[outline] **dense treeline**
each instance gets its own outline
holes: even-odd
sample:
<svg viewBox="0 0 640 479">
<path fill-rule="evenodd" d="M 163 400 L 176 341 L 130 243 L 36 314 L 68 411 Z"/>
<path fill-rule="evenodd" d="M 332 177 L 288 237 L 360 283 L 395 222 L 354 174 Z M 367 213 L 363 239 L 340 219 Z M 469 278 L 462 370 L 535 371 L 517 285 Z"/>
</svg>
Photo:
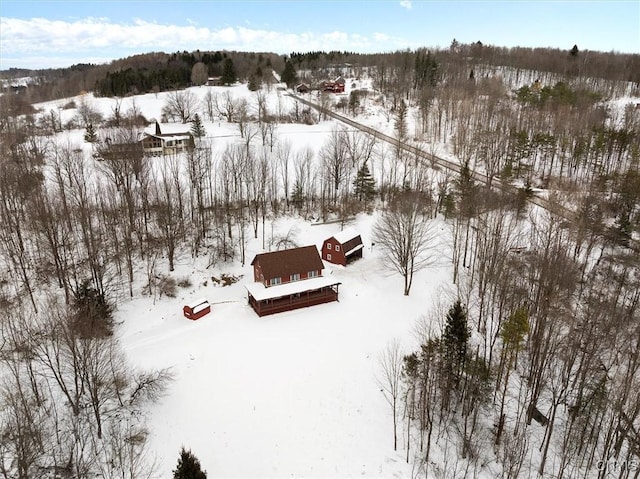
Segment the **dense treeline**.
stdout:
<svg viewBox="0 0 640 479">
<path fill-rule="evenodd" d="M 12 69 L 6 72 L 4 76 L 10 78 L 26 75 L 36 79 L 25 90 L 20 92 L 28 103 L 32 103 L 73 96 L 83 91 L 94 91 L 97 96 L 126 96 L 135 94 L 185 88 L 194 84 L 192 76 L 194 66 L 199 63 L 204 65 L 204 83 L 207 77 L 223 76 L 225 59 L 233 62 L 235 73 L 238 79 L 248 80 L 251 76 L 256 76 L 265 81 L 272 81 L 271 68 L 280 73 L 285 63 L 282 56 L 271 53 L 237 52 L 230 51 L 202 52 L 189 52 L 183 51 L 170 54 L 158 52 L 136 55 L 124 59 L 116 60 L 107 65 L 75 65 L 66 69 L 29 71 Z"/>
<path fill-rule="evenodd" d="M 593 78 L 640 83 L 640 60 L 638 55 L 612 52 L 580 51 L 577 46 L 563 50 L 547 48 L 499 47 L 480 43 L 462 44 L 454 39 L 449 48 L 404 50 L 387 53 L 367 54 L 339 51 L 292 52 L 289 56 L 298 71 L 303 71 L 313 79 L 322 79 L 328 75 L 343 72 L 347 64 L 357 76 L 371 68 L 399 71 L 406 73 L 408 69 L 412 69 L 417 57 L 427 51 L 440 65 L 439 74 L 443 80 L 449 83 L 468 78 L 472 70 L 478 79 L 487 67 L 509 67 L 518 71 L 535 71 L 542 75 L 557 75 L 567 78 Z M 227 58 L 233 61 L 238 78 L 247 80 L 253 75 L 266 76 L 271 68 L 280 73 L 287 57 L 271 53 L 221 52 L 184 52 L 168 54 L 156 52 L 114 61 L 108 65 L 75 65 L 66 69 L 31 71 L 13 69 L 3 73 L 5 77 L 32 76 L 38 80 L 27 91 L 30 103 L 75 95 L 82 91 L 93 90 L 104 96 L 124 96 L 137 93 L 183 88 L 192 84 L 191 72 L 196 63 L 204 63 L 208 76 L 214 77 L 223 75 L 222 61 Z"/>
</svg>

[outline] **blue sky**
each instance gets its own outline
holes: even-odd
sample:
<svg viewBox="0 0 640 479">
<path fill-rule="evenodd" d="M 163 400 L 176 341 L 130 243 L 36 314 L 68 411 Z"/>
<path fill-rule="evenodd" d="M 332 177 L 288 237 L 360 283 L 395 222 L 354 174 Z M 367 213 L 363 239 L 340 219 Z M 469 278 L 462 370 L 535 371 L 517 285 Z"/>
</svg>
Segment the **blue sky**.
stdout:
<svg viewBox="0 0 640 479">
<path fill-rule="evenodd" d="M 568 49 L 577 44 L 580 49 L 640 53 L 640 0 L 578 1 L 510 1 L 361 0 L 217 1 L 194 0 L 172 1 L 124 1 L 0 0 L 0 70 L 12 67 L 35 68 L 63 67 L 78 63 L 102 63 L 139 53 L 154 51 L 214 50 L 268 51 L 282 54 L 315 50 L 344 50 L 369 53 L 421 47 L 448 47 L 454 38 L 463 43 L 476 42 L 501 46 L 548 47 Z"/>
</svg>

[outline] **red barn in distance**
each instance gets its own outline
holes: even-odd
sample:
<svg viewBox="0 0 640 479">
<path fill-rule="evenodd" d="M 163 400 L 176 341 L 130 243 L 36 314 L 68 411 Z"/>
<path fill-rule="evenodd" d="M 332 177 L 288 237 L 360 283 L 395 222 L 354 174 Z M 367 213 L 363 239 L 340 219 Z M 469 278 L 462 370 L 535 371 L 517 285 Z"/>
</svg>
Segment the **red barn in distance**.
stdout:
<svg viewBox="0 0 640 479">
<path fill-rule="evenodd" d="M 354 260 L 362 257 L 363 245 L 360 234 L 354 228 L 348 228 L 325 240 L 322 247 L 322 258 L 326 261 L 345 266 L 350 262 Z"/>
<path fill-rule="evenodd" d="M 345 89 L 345 85 L 343 84 L 338 83 L 334 82 L 325 82 L 323 85 L 323 91 L 325 92 L 338 93 L 344 93 Z"/>
<path fill-rule="evenodd" d="M 254 283 L 246 285 L 248 293 L 248 301 L 259 316 L 277 313 L 338 300 L 338 287 L 340 283 L 330 278 L 322 276 L 323 264 L 317 249 L 314 245 L 260 254 L 256 255 L 251 264 L 254 269 Z"/>
</svg>

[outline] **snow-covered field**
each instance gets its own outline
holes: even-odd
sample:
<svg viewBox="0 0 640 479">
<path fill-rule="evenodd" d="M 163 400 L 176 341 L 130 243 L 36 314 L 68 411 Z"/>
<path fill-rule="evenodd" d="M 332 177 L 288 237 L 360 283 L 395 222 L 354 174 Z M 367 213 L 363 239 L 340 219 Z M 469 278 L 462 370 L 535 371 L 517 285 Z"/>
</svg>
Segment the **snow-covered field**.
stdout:
<svg viewBox="0 0 640 479">
<path fill-rule="evenodd" d="M 397 339 L 407 354 L 417 347 L 416 322 L 438 302 L 454 301 L 447 236 L 451 233 L 443 221 L 435 219 L 439 237 L 433 248 L 437 250 L 438 263 L 417 273 L 410 296 L 403 296 L 402 277 L 386 269 L 379 252 L 370 242 L 375 215 L 360 215 L 349 225 L 359 230 L 365 245 L 364 258 L 346 267 L 325 264 L 324 274 L 340 280 L 340 301 L 260 318 L 247 303 L 245 284 L 253 281 L 251 258 L 262 251 L 262 233 L 247 243 L 247 263 L 222 264 L 207 269 L 208 257 L 192 258 L 187 251 L 178 258 L 173 278 L 189 278 L 193 286 L 180 290 L 177 298 L 143 296 L 144 273 L 140 275 L 135 298 L 121 302 L 116 313 L 117 335 L 134 369 L 168 369 L 173 376 L 165 395 L 149 412 L 150 449 L 157 462 L 156 478 L 170 478 L 182 446 L 193 451 L 211 477 L 411 477 L 413 467 L 404 461 L 404 450 L 393 451 L 392 414 L 379 385 L 380 370 L 379 357 L 390 342 Z M 293 231 L 296 244 L 321 246 L 324 239 L 340 231 L 340 223 L 314 225 L 299 217 L 282 217 L 266 224 L 267 243 L 271 236 Z M 290 142 L 293 152 L 307 147 L 317 152 L 334 127 L 333 120 L 313 125 L 279 124 L 278 140 Z M 122 112 L 134 105 L 149 119 L 159 119 L 166 92 L 123 99 Z M 222 120 L 203 123 L 216 152 L 240 135 L 236 126 Z M 196 298 L 206 297 L 212 304 L 212 313 L 195 322 L 184 319 L 181 306 Z M 294 100 L 273 89 L 269 96 L 270 108 L 289 108 Z M 114 100 L 86 95 L 85 100 L 109 117 Z M 58 140 L 74 142 L 90 153 L 90 145 L 82 142 L 82 129 L 59 134 Z M 225 273 L 243 277 L 237 283 L 223 288 L 210 279 Z M 220 95 L 224 91 L 252 98 L 245 85 L 215 89 Z M 45 113 L 62 106 L 67 101 L 36 105 Z M 63 124 L 71 119 L 76 110 L 60 110 Z M 189 89 L 201 98 L 207 87 Z M 163 262 L 158 267 L 160 274 L 169 271 Z M 378 124 L 390 124 L 381 118 Z"/>
<path fill-rule="evenodd" d="M 190 276 L 194 286 L 180 291 L 180 297 L 159 299 L 140 298 L 121 305 L 118 312 L 120 340 L 133 365 L 144 368 L 170 368 L 175 378 L 170 384 L 167 394 L 151 412 L 151 445 L 159 460 L 158 477 L 169 477 L 181 445 L 192 449 L 212 477 L 410 477 L 412 468 L 403 461 L 403 451 L 393 452 L 392 415 L 376 380 L 380 374 L 379 355 L 394 338 L 409 352 L 418 345 L 414 332 L 416 320 L 430 309 L 435 298 L 450 296 L 445 284 L 450 276 L 449 267 L 433 266 L 417 274 L 410 297 L 402 295 L 402 280 L 398 274 L 390 274 L 369 238 L 374 217 L 362 214 L 352 225 L 361 232 L 365 246 L 364 258 L 346 267 L 325 264 L 324 274 L 340 280 L 340 301 L 259 318 L 247 303 L 244 284 L 254 280 L 251 265 L 230 264 L 218 269 L 203 269 L 203 263 L 185 256 L 176 268 L 175 277 Z M 296 242 L 301 245 L 315 244 L 320 248 L 322 240 L 340 231 L 340 224 L 314 226 L 299 219 L 277 220 L 275 229 L 285 232 L 291 227 L 297 228 Z M 199 296 L 213 302 L 212 313 L 193 323 L 182 316 L 182 305 Z M 227 287 L 215 286 L 210 277 L 221 273 L 244 276 L 239 282 Z M 260 238 L 249 243 L 248 258 L 262 251 Z M 437 224 L 443 236 L 449 232 L 442 222 Z M 441 244 L 434 244 L 444 255 L 448 254 Z"/>
</svg>

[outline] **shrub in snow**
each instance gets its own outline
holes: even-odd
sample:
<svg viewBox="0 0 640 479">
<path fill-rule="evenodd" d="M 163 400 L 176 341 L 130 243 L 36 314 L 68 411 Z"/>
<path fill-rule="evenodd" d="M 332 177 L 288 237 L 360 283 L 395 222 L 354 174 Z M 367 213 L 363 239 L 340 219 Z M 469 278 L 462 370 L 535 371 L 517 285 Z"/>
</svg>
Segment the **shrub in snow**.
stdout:
<svg viewBox="0 0 640 479">
<path fill-rule="evenodd" d="M 90 285 L 90 281 L 86 280 L 79 286 L 78 290 L 74 292 L 73 313 L 71 320 L 73 328 L 82 338 L 95 338 L 111 336 L 113 332 L 113 307 L 107 300 L 105 295 Z"/>
</svg>

